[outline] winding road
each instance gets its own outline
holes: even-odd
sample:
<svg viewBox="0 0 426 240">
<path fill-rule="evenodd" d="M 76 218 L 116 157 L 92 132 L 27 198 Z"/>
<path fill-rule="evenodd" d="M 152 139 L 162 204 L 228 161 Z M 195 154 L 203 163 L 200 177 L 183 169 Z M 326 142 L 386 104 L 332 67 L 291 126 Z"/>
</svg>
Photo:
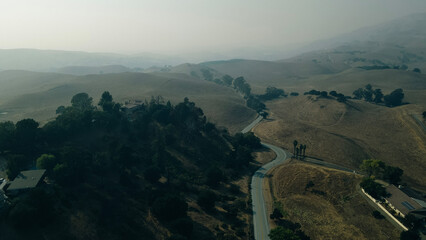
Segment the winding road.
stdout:
<svg viewBox="0 0 426 240">
<path fill-rule="evenodd" d="M 253 211 L 253 215 L 254 235 L 256 240 L 269 240 L 268 235 L 270 231 L 267 212 L 264 200 L 263 191 L 263 180 L 267 172 L 274 167 L 284 162 L 289 158 L 290 154 L 287 154 L 282 148 L 269 144 L 262 142 L 262 146 L 270 149 L 276 153 L 276 158 L 272 161 L 264 165 L 255 172 L 252 178 L 251 187 L 252 207 Z M 242 130 L 242 134 L 248 132 L 257 124 L 264 118 L 260 116 L 256 119 L 252 123 Z"/>
<path fill-rule="evenodd" d="M 268 235 L 270 230 L 268 219 L 268 214 L 264 199 L 263 190 L 263 181 L 268 171 L 274 167 L 283 163 L 289 159 L 293 155 L 281 148 L 267 143 L 261 142 L 262 146 L 270 149 L 275 152 L 276 158 L 272 161 L 264 165 L 257 170 L 252 177 L 251 186 L 251 192 L 253 216 L 254 234 L 254 239 L 259 240 L 268 240 L 270 239 Z M 308 157 L 302 161 L 304 161 L 308 163 L 339 170 L 352 173 L 359 175 L 355 170 L 335 164 L 314 159 Z M 264 118 L 260 116 L 240 132 L 247 133 Z M 368 201 L 372 206 L 378 210 L 384 215 L 387 216 L 384 212 L 369 201 Z M 391 223 L 397 226 L 397 223 L 391 219 L 387 218 Z"/>
</svg>

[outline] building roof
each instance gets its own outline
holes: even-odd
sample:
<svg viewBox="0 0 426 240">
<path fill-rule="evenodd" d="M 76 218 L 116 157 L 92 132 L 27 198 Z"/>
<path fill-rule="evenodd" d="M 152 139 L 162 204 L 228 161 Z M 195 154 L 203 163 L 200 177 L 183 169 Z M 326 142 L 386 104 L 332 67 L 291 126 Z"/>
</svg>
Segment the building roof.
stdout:
<svg viewBox="0 0 426 240">
<path fill-rule="evenodd" d="M 36 187 L 45 174 L 46 170 L 42 169 L 43 170 L 34 170 L 24 171 L 20 172 L 16 178 L 11 182 L 9 188 L 8 186 L 7 191 L 20 190 L 24 189 L 28 189 Z"/>
<path fill-rule="evenodd" d="M 391 194 L 391 196 L 386 198 L 386 200 L 402 213 L 405 215 L 412 211 L 422 209 L 422 206 L 415 201 L 399 189 L 393 185 L 390 185 L 386 187 L 386 191 Z"/>
</svg>

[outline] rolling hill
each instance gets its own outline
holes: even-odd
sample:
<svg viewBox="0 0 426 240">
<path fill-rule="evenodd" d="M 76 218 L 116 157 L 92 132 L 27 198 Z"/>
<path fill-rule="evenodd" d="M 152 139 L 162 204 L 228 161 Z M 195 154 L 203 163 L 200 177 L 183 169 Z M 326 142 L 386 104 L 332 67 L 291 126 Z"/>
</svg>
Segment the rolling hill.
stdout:
<svg viewBox="0 0 426 240">
<path fill-rule="evenodd" d="M 52 73 L 37 73 L 22 71 L 2 71 L 0 75 L 0 83 L 3 87 L 0 91 L 1 99 L 0 106 L 1 112 L 9 112 L 5 115 L 1 115 L 1 120 L 10 120 L 17 121 L 23 118 L 33 118 L 39 121 L 44 122 L 55 117 L 55 109 L 61 105 L 70 105 L 69 101 L 75 93 L 86 92 L 94 98 L 94 104 L 98 101 L 103 91 L 109 91 L 117 102 L 122 102 L 133 99 L 150 100 L 151 96 L 162 96 L 165 101 L 169 100 L 173 103 L 181 102 L 186 96 L 204 109 L 209 120 L 219 125 L 229 127 L 230 131 L 238 131 L 255 116 L 255 112 L 245 106 L 244 100 L 235 92 L 231 89 L 182 74 L 168 73 L 157 73 L 153 74 L 141 73 L 128 73 L 76 76 Z"/>
</svg>

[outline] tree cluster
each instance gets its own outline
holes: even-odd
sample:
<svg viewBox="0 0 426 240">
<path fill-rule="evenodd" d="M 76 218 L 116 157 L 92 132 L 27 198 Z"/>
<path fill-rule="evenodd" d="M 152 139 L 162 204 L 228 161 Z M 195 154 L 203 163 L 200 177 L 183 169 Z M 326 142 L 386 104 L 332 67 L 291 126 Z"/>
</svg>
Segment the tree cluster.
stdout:
<svg viewBox="0 0 426 240">
<path fill-rule="evenodd" d="M 364 178 L 360 184 L 361 187 L 370 195 L 374 198 L 379 200 L 383 198 L 384 197 L 388 196 L 388 194 L 385 189 L 382 185 L 376 182 L 375 182 L 374 178 L 368 177 L 366 178 Z"/>
<path fill-rule="evenodd" d="M 39 226 L 32 216 L 42 216 L 49 218 L 46 222 L 60 228 L 69 229 L 70 207 L 87 215 L 99 231 L 99 239 L 154 239 L 153 234 L 145 225 L 146 215 L 150 212 L 167 228 L 175 235 L 190 238 L 193 226 L 192 220 L 187 216 L 188 207 L 185 196 L 199 193 L 198 188 L 216 188 L 232 179 L 238 179 L 253 159 L 252 149 L 259 146 L 260 140 L 252 134 L 231 136 L 225 131 L 218 130 L 214 124 L 208 122 L 202 110 L 186 98 L 180 103 L 174 106 L 170 102 L 164 103 L 161 97 L 153 98 L 149 101 L 145 101 L 130 119 L 120 108 L 120 104 L 116 103 L 108 92 L 104 92 L 97 107 L 93 106 L 93 99 L 85 93 L 79 93 L 72 98 L 70 106 L 58 108 L 57 118 L 41 127 L 32 119 L 24 119 L 16 123 L 8 122 L 0 123 L 0 151 L 7 160 L 7 174 L 11 180 L 21 171 L 36 166 L 47 171 L 48 177 L 52 184 L 43 189 L 41 194 L 35 195 L 30 191 L 30 201 L 25 197 L 15 198 L 6 220 L 11 219 L 10 224 L 23 231 Z M 49 207 L 43 206 L 46 193 L 49 197 Z M 212 202 L 205 204 L 201 197 L 200 204 L 208 208 Z M 220 199 L 216 199 L 213 204 L 223 204 Z M 64 239 L 70 232 L 64 231 Z M 37 209 L 41 209 L 43 214 L 39 213 Z M 34 235 L 41 234 L 35 230 Z"/>
<path fill-rule="evenodd" d="M 389 107 L 393 107 L 401 105 L 403 100 L 404 96 L 403 90 L 399 88 L 387 95 L 384 95 L 381 90 L 382 89 L 373 89 L 371 84 L 367 84 L 364 88 L 360 88 L 356 90 L 353 92 L 354 98 L 355 99 L 363 99 L 368 102 L 373 102 L 377 104 L 383 103 L 387 106 Z"/>
<path fill-rule="evenodd" d="M 294 140 L 293 143 L 294 148 L 293 151 L 293 157 L 295 157 L 297 159 L 304 159 L 306 156 L 306 145 L 304 144 L 300 144 L 298 147 L 298 143 L 299 144 L 297 140 Z"/>
<path fill-rule="evenodd" d="M 284 91 L 285 90 L 281 89 L 271 86 L 268 86 L 266 89 L 264 94 L 256 96 L 262 101 L 265 101 L 275 99 L 280 97 L 281 96 L 287 96 Z"/>
<path fill-rule="evenodd" d="M 314 89 L 304 93 L 304 95 L 314 95 L 319 96 L 323 98 L 330 98 L 334 97 L 337 101 L 342 102 L 346 102 L 347 98 L 346 96 L 341 93 L 338 93 L 335 91 L 334 90 L 329 93 L 326 91 L 322 91 L 314 90 Z"/>
<path fill-rule="evenodd" d="M 403 170 L 397 167 L 390 166 L 386 165 L 383 161 L 375 159 L 366 159 L 368 160 L 364 160 L 360 167 L 361 170 L 367 173 L 368 176 L 380 179 L 387 181 L 392 184 L 397 185 L 401 180 L 401 178 L 403 174 Z"/>
</svg>

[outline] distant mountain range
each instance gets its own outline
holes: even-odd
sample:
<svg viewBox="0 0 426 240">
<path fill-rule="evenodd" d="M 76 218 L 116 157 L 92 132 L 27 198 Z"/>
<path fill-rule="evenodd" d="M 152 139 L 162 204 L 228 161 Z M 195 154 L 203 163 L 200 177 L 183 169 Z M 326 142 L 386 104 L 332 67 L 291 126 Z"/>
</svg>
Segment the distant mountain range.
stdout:
<svg viewBox="0 0 426 240">
<path fill-rule="evenodd" d="M 96 53 L 52 50 L 20 49 L 0 49 L 0 70 L 24 70 L 61 73 L 77 75 L 129 72 L 141 71 L 146 68 L 150 71 L 178 65 L 187 62 L 197 63 L 214 59 L 227 60 L 231 56 L 244 56 L 248 59 L 254 59 L 266 61 L 283 59 L 294 56 L 288 60 L 293 62 L 297 59 L 321 60 L 315 58 L 328 58 L 328 53 L 360 54 L 354 58 L 362 59 L 367 58 L 371 60 L 380 59 L 386 64 L 410 64 L 414 67 L 419 67 L 423 68 L 426 57 L 426 13 L 408 16 L 378 25 L 364 28 L 329 39 L 314 42 L 309 45 L 300 48 L 296 47 L 291 51 L 277 48 L 273 49 L 266 48 L 260 49 L 253 49 L 239 48 L 227 53 L 217 52 L 184 57 L 145 53 L 145 54 L 130 55 L 107 53 Z M 354 60 L 351 58 L 345 57 L 340 63 Z M 311 56 L 318 55 L 319 50 L 327 56 Z M 338 66 L 338 70 L 342 70 L 346 66 Z"/>
</svg>

